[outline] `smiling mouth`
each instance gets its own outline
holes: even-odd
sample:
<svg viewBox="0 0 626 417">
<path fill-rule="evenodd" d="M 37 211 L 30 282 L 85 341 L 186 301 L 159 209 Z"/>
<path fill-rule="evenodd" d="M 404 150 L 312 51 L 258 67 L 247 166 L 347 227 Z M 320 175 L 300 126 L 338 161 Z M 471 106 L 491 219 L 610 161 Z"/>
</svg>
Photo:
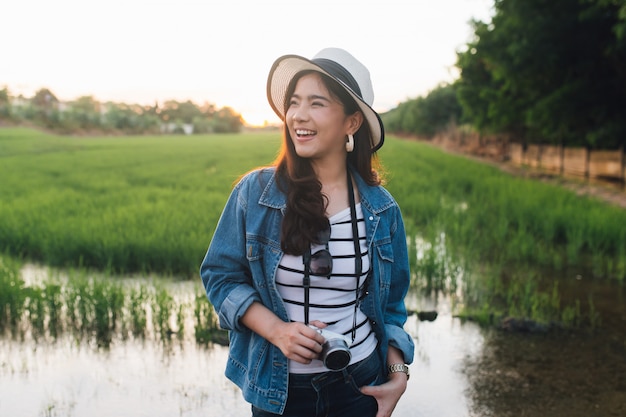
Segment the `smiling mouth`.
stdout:
<svg viewBox="0 0 626 417">
<path fill-rule="evenodd" d="M 296 129 L 295 132 L 297 136 L 301 138 L 305 138 L 313 136 L 316 134 L 316 131 L 309 130 L 305 129 Z"/>
</svg>

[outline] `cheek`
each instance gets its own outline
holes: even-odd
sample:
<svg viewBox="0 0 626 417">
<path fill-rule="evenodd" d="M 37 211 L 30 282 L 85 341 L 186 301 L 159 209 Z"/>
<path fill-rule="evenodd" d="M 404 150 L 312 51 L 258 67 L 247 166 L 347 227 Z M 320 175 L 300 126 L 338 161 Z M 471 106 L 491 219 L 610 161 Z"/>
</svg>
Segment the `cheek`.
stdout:
<svg viewBox="0 0 626 417">
<path fill-rule="evenodd" d="M 293 118 L 291 117 L 289 117 L 288 112 L 285 116 L 285 120 L 284 123 L 288 130 L 293 131 L 293 123 L 294 125 Z"/>
<path fill-rule="evenodd" d="M 291 123 L 293 122 L 293 118 L 294 112 L 291 106 L 290 106 L 285 113 L 285 122 L 287 123 Z"/>
</svg>

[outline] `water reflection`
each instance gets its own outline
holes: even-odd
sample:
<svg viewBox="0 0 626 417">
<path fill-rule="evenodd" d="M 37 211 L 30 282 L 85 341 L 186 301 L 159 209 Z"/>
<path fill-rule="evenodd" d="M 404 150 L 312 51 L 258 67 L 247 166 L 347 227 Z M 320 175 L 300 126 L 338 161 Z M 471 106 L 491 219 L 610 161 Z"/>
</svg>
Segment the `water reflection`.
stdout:
<svg viewBox="0 0 626 417">
<path fill-rule="evenodd" d="M 1 377 L 0 382 L 0 415 L 16 417 L 25 416 L 85 416 L 207 416 L 246 415 L 248 408 L 240 399 L 238 391 L 222 377 L 222 368 L 227 352 L 225 348 L 218 346 L 207 349 L 188 343 L 173 345 L 166 349 L 156 344 L 131 341 L 116 343 L 106 350 L 64 343 L 41 345 L 33 343 L 22 343 L 4 340 L 0 348 Z"/>
<path fill-rule="evenodd" d="M 129 340 L 115 342 L 107 349 L 74 343 L 68 338 L 49 344 L 2 339 L 0 343 L 0 415 L 16 417 L 27 416 L 102 417 L 116 415 L 141 416 L 199 416 L 250 415 L 248 405 L 241 397 L 238 389 L 223 376 L 228 349 L 221 346 L 202 347 L 190 339 L 166 345 L 148 341 Z M 416 361 L 412 367 L 413 376 L 394 416 L 401 417 L 418 416 L 469 417 L 470 401 L 467 397 L 468 381 L 462 370 L 464 360 L 478 358 L 484 342 L 481 331 L 474 324 L 462 324 L 448 314 L 442 314 L 433 322 L 419 322 L 415 316 L 410 317 L 407 328 L 417 341 Z"/>
<path fill-rule="evenodd" d="M 626 341 L 622 327 L 621 335 L 608 332 L 555 332 L 543 334 L 515 334 L 492 331 L 487 336 L 482 354 L 466 361 L 465 369 L 471 389 L 469 395 L 475 407 L 473 415 L 506 417 L 511 416 L 541 417 L 546 416 L 557 417 L 626 416 Z"/>
<path fill-rule="evenodd" d="M 406 328 L 416 341 L 416 356 L 406 394 L 397 406 L 394 417 L 431 416 L 451 417 L 552 416 L 626 416 L 626 293 L 624 287 L 604 281 L 594 281 L 583 276 L 577 279 L 563 280 L 560 287 L 565 295 L 578 298 L 593 292 L 597 301 L 595 305 L 603 319 L 599 329 L 537 333 L 514 333 L 482 328 L 454 317 L 450 297 L 435 291 L 426 297 L 422 291 L 412 290 L 406 298 L 407 306 L 411 311 L 437 311 L 435 321 L 419 321 L 416 315 L 410 315 Z M 150 338 L 114 339 L 109 347 L 103 349 L 87 339 L 76 339 L 68 332 L 55 339 L 49 338 L 17 340 L 7 336 L 0 338 L 0 416 L 93 417 L 118 415 L 133 416 L 197 416 L 250 415 L 249 406 L 241 397 L 239 390 L 223 376 L 228 349 L 223 346 L 199 345 L 190 332 L 180 339 L 162 340 Z M 170 283 L 169 289 L 178 301 L 193 298 L 195 282 Z"/>
</svg>

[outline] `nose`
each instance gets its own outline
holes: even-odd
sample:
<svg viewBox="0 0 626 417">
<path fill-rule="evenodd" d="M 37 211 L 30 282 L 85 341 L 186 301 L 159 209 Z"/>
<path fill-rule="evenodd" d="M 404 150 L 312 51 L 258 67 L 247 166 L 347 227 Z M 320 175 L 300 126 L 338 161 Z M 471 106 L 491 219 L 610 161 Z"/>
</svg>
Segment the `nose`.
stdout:
<svg viewBox="0 0 626 417">
<path fill-rule="evenodd" d="M 297 122 L 301 122 L 306 120 L 307 119 L 307 115 L 306 110 L 303 105 L 291 110 L 293 111 L 291 116 L 293 121 Z"/>
</svg>

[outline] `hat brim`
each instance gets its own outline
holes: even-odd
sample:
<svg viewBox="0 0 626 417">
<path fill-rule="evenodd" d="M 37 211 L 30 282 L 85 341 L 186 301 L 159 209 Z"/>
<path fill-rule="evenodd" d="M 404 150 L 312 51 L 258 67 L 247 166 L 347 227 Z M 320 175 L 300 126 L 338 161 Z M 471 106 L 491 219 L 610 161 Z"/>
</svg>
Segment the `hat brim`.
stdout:
<svg viewBox="0 0 626 417">
<path fill-rule="evenodd" d="M 269 103 L 276 114 L 284 121 L 285 96 L 288 86 L 292 79 L 299 73 L 303 71 L 310 70 L 316 71 L 326 75 L 338 82 L 353 98 L 361 110 L 370 128 L 372 136 L 371 150 L 374 152 L 380 149 L 384 141 L 384 127 L 379 115 L 357 94 L 347 85 L 343 82 L 329 73 L 317 64 L 306 58 L 295 55 L 286 55 L 277 59 L 274 63 L 268 75 L 267 88 L 267 95 Z"/>
</svg>

